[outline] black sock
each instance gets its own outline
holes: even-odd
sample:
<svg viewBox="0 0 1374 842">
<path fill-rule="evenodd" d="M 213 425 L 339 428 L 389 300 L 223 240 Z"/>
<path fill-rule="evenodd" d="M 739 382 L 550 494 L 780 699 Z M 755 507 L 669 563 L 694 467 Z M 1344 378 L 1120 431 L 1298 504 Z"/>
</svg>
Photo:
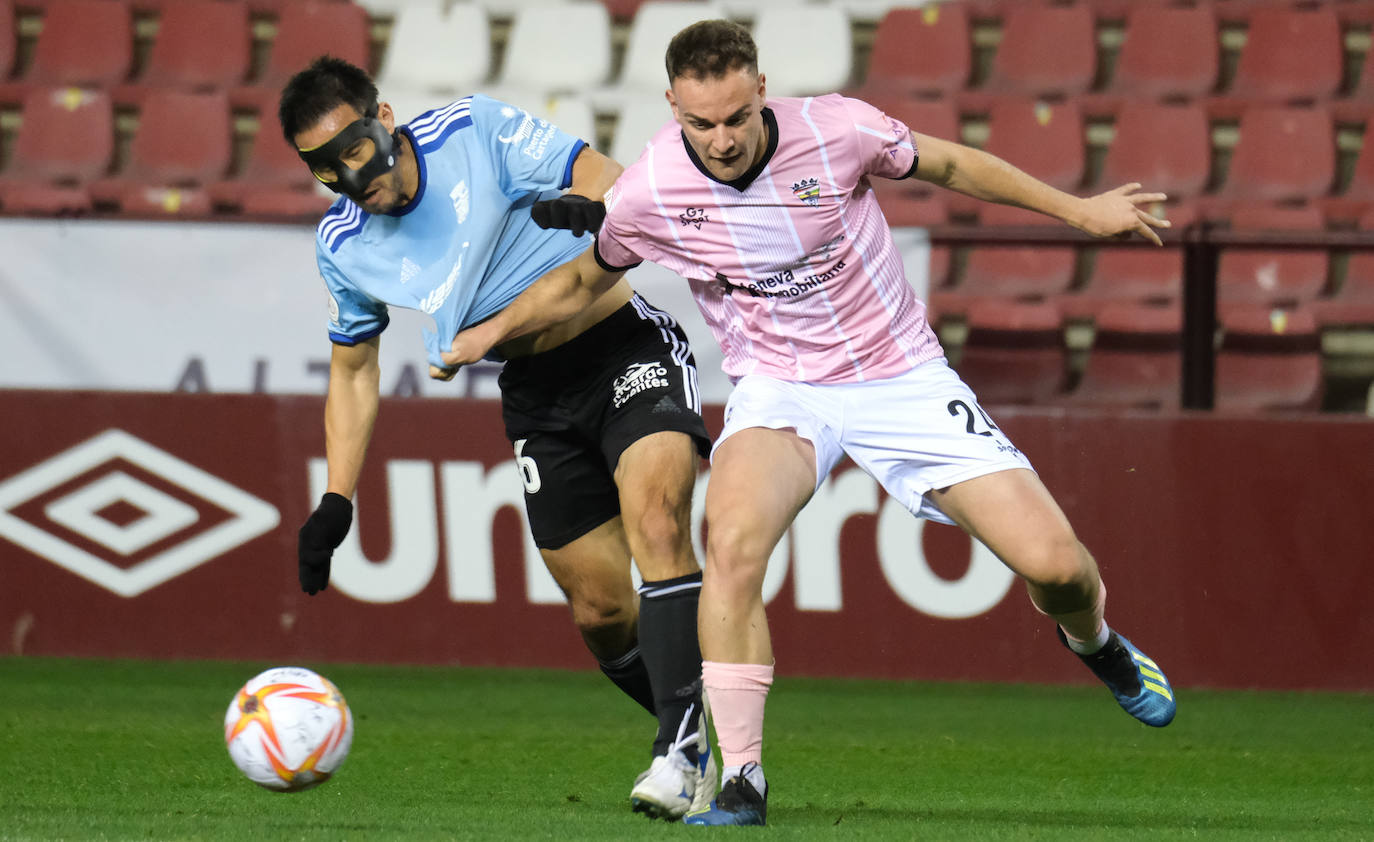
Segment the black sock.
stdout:
<svg viewBox="0 0 1374 842">
<path fill-rule="evenodd" d="M 684 719 L 688 719 L 684 733 L 689 734 L 701 727 L 701 658 L 697 635 L 697 611 L 702 575 L 699 571 L 691 575 L 658 581 L 645 581 L 640 588 L 639 639 L 656 706 L 659 729 L 654 745 L 654 756 L 666 754 L 676 740 Z M 695 760 L 695 749 L 687 752 Z"/>
<path fill-rule="evenodd" d="M 612 662 L 598 661 L 601 671 L 628 696 L 647 710 L 651 715 L 655 715 L 655 705 L 649 675 L 637 644 L 623 655 Z"/>
</svg>

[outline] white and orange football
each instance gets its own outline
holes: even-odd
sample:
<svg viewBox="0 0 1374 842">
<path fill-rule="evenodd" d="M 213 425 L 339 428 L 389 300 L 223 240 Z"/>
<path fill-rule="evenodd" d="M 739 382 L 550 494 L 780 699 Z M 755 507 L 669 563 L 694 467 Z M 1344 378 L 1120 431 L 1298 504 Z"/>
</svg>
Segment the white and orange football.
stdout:
<svg viewBox="0 0 1374 842">
<path fill-rule="evenodd" d="M 350 750 L 355 725 L 344 696 L 330 681 L 311 670 L 299 667 L 278 667 L 266 670 L 248 681 L 236 694 L 225 715 L 225 738 L 229 754 L 237 768 L 253 782 L 271 790 L 290 792 L 306 790 L 326 780 L 342 765 Z"/>
</svg>

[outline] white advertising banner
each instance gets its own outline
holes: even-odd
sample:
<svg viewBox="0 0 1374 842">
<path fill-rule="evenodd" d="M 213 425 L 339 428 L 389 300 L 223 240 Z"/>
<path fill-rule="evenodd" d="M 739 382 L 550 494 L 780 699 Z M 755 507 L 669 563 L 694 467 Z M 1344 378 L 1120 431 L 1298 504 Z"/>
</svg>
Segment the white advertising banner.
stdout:
<svg viewBox="0 0 1374 842">
<path fill-rule="evenodd" d="M 218 223 L 0 219 L 0 388 L 85 389 L 235 393 L 320 394 L 326 390 L 329 354 L 326 293 L 315 266 L 313 228 L 306 226 Z M 481 364 L 464 370 L 448 384 L 430 380 L 420 328 L 433 326 L 428 315 L 392 308 L 392 322 L 382 340 L 382 393 L 389 396 L 497 398 L 497 364 Z M 704 402 L 723 404 L 730 387 L 719 367 L 721 356 L 692 301 L 687 285 L 671 273 L 647 261 L 629 274 L 633 284 L 648 300 L 678 317 L 694 346 Z M 923 298 L 927 288 L 929 241 L 920 229 L 894 230 L 912 285 Z"/>
</svg>

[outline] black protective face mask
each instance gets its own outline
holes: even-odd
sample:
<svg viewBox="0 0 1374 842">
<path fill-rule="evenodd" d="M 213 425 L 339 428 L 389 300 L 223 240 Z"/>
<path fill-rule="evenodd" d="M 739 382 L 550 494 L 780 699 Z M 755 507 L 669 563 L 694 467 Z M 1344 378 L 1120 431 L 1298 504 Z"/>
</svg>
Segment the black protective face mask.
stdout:
<svg viewBox="0 0 1374 842">
<path fill-rule="evenodd" d="M 325 143 L 309 150 L 298 149 L 298 153 L 325 186 L 337 193 L 341 193 L 360 203 L 369 185 L 375 178 L 392 170 L 396 165 L 398 141 L 395 134 L 388 134 L 374 111 L 350 124 Z M 355 170 L 340 160 L 341 154 L 362 138 L 370 138 L 374 144 L 374 154 L 366 164 Z M 335 181 L 326 181 L 317 174 L 320 169 L 331 169 L 336 175 Z"/>
</svg>

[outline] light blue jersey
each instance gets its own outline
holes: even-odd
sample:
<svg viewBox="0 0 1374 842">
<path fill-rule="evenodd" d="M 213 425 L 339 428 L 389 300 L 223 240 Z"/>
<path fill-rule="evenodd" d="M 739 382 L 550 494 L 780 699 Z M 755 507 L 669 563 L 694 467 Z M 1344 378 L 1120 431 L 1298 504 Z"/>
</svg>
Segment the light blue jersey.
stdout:
<svg viewBox="0 0 1374 842">
<path fill-rule="evenodd" d="M 330 340 L 350 346 L 380 334 L 389 323 L 388 305 L 419 310 L 434 317 L 436 332 L 423 331 L 430 363 L 442 366 L 440 352 L 447 350 L 457 332 L 498 312 L 545 272 L 578 256 L 591 242 L 591 234 L 578 237 L 565 230 L 541 230 L 531 219 L 530 206 L 538 200 L 555 197 L 571 183 L 572 163 L 585 143 L 522 110 L 478 94 L 419 116 L 401 129 L 416 150 L 420 184 L 412 202 L 386 215 L 370 215 L 346 197 L 337 199 L 317 228 L 317 262 L 330 296 Z"/>
</svg>

